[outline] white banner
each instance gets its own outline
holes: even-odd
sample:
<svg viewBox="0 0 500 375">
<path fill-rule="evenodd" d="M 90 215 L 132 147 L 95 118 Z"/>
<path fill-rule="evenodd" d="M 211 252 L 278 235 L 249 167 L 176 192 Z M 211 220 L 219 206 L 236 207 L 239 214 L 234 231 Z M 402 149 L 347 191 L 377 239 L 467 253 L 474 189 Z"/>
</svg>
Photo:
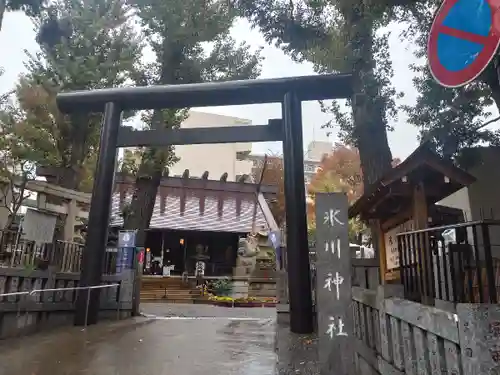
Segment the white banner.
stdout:
<svg viewBox="0 0 500 375">
<path fill-rule="evenodd" d="M 398 246 L 397 239 L 397 234 L 413 230 L 414 226 L 413 220 L 409 220 L 391 229 L 384 234 L 386 257 L 387 270 L 391 270 L 399 267 L 400 263 Z"/>
</svg>

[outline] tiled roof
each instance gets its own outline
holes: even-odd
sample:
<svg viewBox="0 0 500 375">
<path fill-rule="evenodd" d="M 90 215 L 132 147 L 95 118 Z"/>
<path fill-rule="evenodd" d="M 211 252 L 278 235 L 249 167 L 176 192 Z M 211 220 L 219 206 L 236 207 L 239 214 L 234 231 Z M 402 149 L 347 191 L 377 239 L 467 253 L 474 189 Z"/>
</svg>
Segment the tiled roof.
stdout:
<svg viewBox="0 0 500 375">
<path fill-rule="evenodd" d="M 269 226 L 258 202 L 256 194 L 242 193 L 223 194 L 216 191 L 201 191 L 184 189 L 171 189 L 165 197 L 158 193 L 150 225 L 150 229 L 164 229 L 210 231 L 240 233 L 246 233 L 256 229 L 259 230 L 264 228 L 268 230 Z M 114 193 L 112 207 L 112 219 L 111 226 L 123 226 L 123 220 L 120 214 L 120 193 Z M 130 202 L 132 194 L 128 193 L 122 196 L 125 202 Z"/>
</svg>

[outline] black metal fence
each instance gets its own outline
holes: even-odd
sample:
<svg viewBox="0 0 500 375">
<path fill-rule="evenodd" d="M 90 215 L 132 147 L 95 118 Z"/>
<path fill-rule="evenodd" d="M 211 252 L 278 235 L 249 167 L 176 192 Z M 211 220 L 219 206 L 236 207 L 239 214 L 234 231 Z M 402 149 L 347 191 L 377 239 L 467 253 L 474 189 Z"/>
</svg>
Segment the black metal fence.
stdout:
<svg viewBox="0 0 500 375">
<path fill-rule="evenodd" d="M 44 270 L 50 266 L 55 268 L 58 272 L 73 273 L 81 272 L 84 244 L 72 242 L 60 241 L 56 241 L 49 243 L 40 243 L 33 241 L 23 239 L 21 233 L 13 231 L 0 231 L 0 267 L 25 268 Z M 107 249 L 105 256 L 103 267 L 103 274 L 112 274 L 116 273 L 116 260 L 117 254 L 116 249 Z"/>
<path fill-rule="evenodd" d="M 399 268 L 401 277 L 401 281 L 404 286 L 405 298 L 422 303 L 431 304 L 436 300 L 441 300 L 453 303 L 498 303 L 500 295 L 500 221 L 494 220 L 483 220 L 412 231 L 398 234 Z"/>
</svg>

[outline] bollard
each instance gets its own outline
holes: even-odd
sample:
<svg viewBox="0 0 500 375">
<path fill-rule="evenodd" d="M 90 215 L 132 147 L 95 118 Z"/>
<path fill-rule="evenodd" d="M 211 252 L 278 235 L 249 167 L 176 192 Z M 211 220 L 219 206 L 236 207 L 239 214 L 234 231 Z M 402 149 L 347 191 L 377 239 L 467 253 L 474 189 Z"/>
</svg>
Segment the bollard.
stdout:
<svg viewBox="0 0 500 375">
<path fill-rule="evenodd" d="M 120 307 L 121 303 L 119 293 L 118 285 L 116 286 L 117 290 L 117 293 L 116 293 L 118 301 L 117 302 L 117 321 L 119 321 L 121 319 L 120 314 Z"/>
</svg>

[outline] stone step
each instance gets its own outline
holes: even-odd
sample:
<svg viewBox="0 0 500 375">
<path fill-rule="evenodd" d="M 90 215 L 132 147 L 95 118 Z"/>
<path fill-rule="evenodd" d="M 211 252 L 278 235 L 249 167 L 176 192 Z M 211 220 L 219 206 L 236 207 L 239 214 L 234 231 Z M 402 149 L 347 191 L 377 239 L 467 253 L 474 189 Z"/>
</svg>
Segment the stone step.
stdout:
<svg viewBox="0 0 500 375">
<path fill-rule="evenodd" d="M 189 289 L 165 288 L 149 288 L 147 289 L 141 288 L 141 292 L 152 292 L 150 291 L 157 292 L 161 292 L 166 293 L 164 292 L 171 293 L 183 293 L 200 294 L 200 290 L 196 289 Z"/>
<path fill-rule="evenodd" d="M 147 289 L 163 289 L 167 288 L 178 289 L 191 289 L 187 286 L 177 285 L 171 284 L 151 283 L 142 283 L 141 286 L 142 288 Z"/>
<path fill-rule="evenodd" d="M 174 303 L 194 303 L 194 299 L 190 296 L 171 296 L 166 298 L 165 299 L 163 295 L 142 295 L 141 293 L 141 299 L 140 297 L 141 302 L 149 302 L 147 301 L 154 302 L 152 301 L 161 302 L 159 301 Z"/>
<path fill-rule="evenodd" d="M 183 295 L 179 294 L 173 295 L 168 295 L 165 297 L 166 296 L 162 293 L 146 293 L 148 294 L 141 293 L 141 299 L 144 298 L 161 298 L 166 299 L 164 298 L 179 299 L 177 298 L 184 299 L 191 299 L 195 297 L 191 295 Z"/>
</svg>

